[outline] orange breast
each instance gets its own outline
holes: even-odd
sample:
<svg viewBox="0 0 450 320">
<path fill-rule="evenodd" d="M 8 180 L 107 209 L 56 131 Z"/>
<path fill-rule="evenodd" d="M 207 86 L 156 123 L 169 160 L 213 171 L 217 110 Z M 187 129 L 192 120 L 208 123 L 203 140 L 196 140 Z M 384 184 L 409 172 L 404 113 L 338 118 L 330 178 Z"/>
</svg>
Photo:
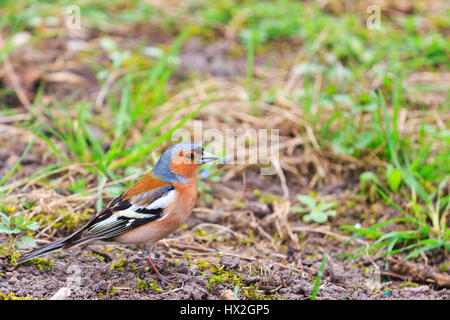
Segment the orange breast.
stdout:
<svg viewBox="0 0 450 320">
<path fill-rule="evenodd" d="M 187 184 L 179 183 L 174 183 L 176 194 L 175 200 L 165 209 L 160 219 L 150 222 L 135 229 L 129 231 L 117 237 L 116 241 L 120 243 L 129 244 L 142 244 L 155 242 L 164 238 L 177 230 L 189 217 L 195 205 L 197 197 L 197 178 L 193 177 Z"/>
</svg>

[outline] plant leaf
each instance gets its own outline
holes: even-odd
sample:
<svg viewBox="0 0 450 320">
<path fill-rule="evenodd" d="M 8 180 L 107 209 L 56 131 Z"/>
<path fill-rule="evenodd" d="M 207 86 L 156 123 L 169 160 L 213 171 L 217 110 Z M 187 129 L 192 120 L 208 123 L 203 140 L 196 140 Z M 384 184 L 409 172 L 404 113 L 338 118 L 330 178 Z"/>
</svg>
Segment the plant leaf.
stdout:
<svg viewBox="0 0 450 320">
<path fill-rule="evenodd" d="M 290 210 L 291 212 L 296 213 L 304 213 L 309 211 L 310 210 L 300 206 L 293 206 Z"/>
<path fill-rule="evenodd" d="M 32 237 L 28 236 L 22 236 L 18 242 L 16 244 L 19 249 L 26 249 L 35 247 L 37 245 L 35 240 Z"/>
<path fill-rule="evenodd" d="M 5 214 L 1 212 L 0 213 L 1 220 L 4 224 L 9 225 L 10 223 L 10 217 L 9 217 Z"/>
<path fill-rule="evenodd" d="M 400 185 L 402 178 L 402 170 L 400 169 L 396 169 L 392 166 L 389 166 L 387 170 L 387 179 L 390 189 L 395 192 L 397 191 Z"/>
<path fill-rule="evenodd" d="M 372 172 L 368 171 L 364 172 L 360 175 L 360 183 L 361 189 L 364 193 L 366 184 L 370 184 L 381 185 L 381 182 L 376 174 Z"/>
<path fill-rule="evenodd" d="M 327 201 L 321 201 L 321 207 L 320 207 L 322 211 L 325 211 L 336 206 L 337 204 L 337 202 L 333 201 L 325 202 Z"/>
<path fill-rule="evenodd" d="M 326 222 L 328 217 L 325 213 L 321 211 L 314 210 L 307 216 L 311 217 L 309 218 L 315 222 L 320 224 Z M 306 217 L 305 215 L 304 218 Z"/>
<path fill-rule="evenodd" d="M 18 228 L 10 229 L 7 225 L 3 224 L 1 225 L 0 226 L 0 233 L 13 234 L 17 234 L 21 232 L 22 231 Z"/>
<path fill-rule="evenodd" d="M 38 230 L 39 226 L 37 222 L 33 221 L 29 221 L 31 222 L 26 223 L 24 226 L 29 230 L 35 231 Z"/>
<path fill-rule="evenodd" d="M 298 196 L 297 194 L 297 200 L 302 203 L 306 205 L 311 209 L 315 208 L 316 207 L 316 203 L 314 199 L 310 196 L 304 195 L 299 194 Z"/>
<path fill-rule="evenodd" d="M 14 216 L 13 217 L 14 221 L 13 224 L 14 224 L 18 227 L 22 226 L 24 223 L 24 213 L 22 212 Z"/>
</svg>

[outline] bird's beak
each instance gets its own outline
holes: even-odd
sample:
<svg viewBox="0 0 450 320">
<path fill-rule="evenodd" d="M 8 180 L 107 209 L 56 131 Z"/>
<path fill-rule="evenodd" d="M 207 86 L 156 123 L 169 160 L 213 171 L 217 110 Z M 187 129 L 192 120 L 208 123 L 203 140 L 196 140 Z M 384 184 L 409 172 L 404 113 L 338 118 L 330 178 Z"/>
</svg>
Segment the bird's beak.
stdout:
<svg viewBox="0 0 450 320">
<path fill-rule="evenodd" d="M 204 164 L 214 161 L 220 158 L 220 157 L 217 156 L 207 152 L 203 152 L 202 156 L 201 163 Z"/>
</svg>

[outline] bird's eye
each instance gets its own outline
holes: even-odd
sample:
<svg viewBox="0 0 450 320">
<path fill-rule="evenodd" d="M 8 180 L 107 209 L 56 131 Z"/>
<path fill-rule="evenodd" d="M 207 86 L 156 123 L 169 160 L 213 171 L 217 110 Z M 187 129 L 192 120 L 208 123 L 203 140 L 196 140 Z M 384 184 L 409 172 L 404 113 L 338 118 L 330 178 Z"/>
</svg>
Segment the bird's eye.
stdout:
<svg viewBox="0 0 450 320">
<path fill-rule="evenodd" d="M 197 146 L 194 151 L 196 151 L 194 152 L 200 155 L 203 154 L 204 150 L 201 146 Z"/>
<path fill-rule="evenodd" d="M 185 156 L 187 159 L 192 160 L 194 156 L 193 153 L 187 153 Z"/>
</svg>

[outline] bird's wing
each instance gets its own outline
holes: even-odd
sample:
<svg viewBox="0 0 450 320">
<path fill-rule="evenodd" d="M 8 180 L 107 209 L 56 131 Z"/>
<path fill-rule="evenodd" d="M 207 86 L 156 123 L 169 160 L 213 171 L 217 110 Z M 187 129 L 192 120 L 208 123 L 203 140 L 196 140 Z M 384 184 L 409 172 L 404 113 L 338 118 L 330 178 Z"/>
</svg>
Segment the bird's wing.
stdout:
<svg viewBox="0 0 450 320">
<path fill-rule="evenodd" d="M 96 239 L 105 241 L 112 240 L 119 235 L 142 225 L 161 218 L 164 210 L 170 202 L 174 200 L 176 191 L 173 186 L 155 178 L 150 175 L 146 175 L 127 191 L 115 198 L 77 233 L 77 236 L 72 238 L 74 241 L 68 242 L 66 247 L 70 247 L 74 245 Z"/>
</svg>

